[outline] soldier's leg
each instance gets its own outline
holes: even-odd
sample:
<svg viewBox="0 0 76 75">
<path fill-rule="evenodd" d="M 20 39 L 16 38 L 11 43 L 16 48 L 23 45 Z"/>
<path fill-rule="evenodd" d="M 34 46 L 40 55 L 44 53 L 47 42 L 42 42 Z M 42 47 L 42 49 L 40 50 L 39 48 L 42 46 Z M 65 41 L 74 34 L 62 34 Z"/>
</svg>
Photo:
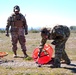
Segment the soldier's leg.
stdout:
<svg viewBox="0 0 76 75">
<path fill-rule="evenodd" d="M 63 45 L 59 44 L 55 46 L 55 54 L 54 63 L 54 67 L 58 68 L 59 67 L 61 66 L 61 62 L 62 54 L 62 46 Z"/>
<path fill-rule="evenodd" d="M 13 47 L 12 48 L 14 55 L 17 56 L 17 48 L 18 36 L 16 35 L 12 35 L 12 41 L 11 39 Z"/>
<path fill-rule="evenodd" d="M 19 42 L 21 46 L 22 50 L 23 53 L 26 58 L 28 56 L 26 52 L 27 51 L 25 43 L 26 43 L 26 41 L 25 36 L 19 36 Z"/>
<path fill-rule="evenodd" d="M 63 50 L 62 59 L 66 61 L 64 62 L 69 65 L 71 62 L 66 53 L 65 50 Z"/>
<path fill-rule="evenodd" d="M 63 45 L 62 57 L 63 60 L 65 60 L 65 63 L 69 65 L 71 63 L 69 58 L 66 52 L 65 51 L 65 44 L 67 40 L 68 39 L 66 39 Z"/>
<path fill-rule="evenodd" d="M 69 58 L 66 52 L 65 51 L 65 46 L 64 44 L 64 48 L 62 52 L 62 59 L 66 61 L 64 62 L 69 65 L 71 63 Z"/>
<path fill-rule="evenodd" d="M 56 68 L 61 66 L 61 63 L 60 63 L 62 55 L 60 50 L 59 52 L 59 49 L 55 48 L 55 54 L 54 63 L 54 67 L 56 67 Z"/>
</svg>

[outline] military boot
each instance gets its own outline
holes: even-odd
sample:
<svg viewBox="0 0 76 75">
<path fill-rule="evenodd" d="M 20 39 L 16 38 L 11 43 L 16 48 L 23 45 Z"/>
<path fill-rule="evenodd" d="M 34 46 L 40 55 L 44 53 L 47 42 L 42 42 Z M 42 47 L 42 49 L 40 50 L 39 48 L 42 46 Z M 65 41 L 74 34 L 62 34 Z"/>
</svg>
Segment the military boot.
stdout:
<svg viewBox="0 0 76 75">
<path fill-rule="evenodd" d="M 13 50 L 13 54 L 14 52 L 13 57 L 16 58 L 18 57 L 17 54 L 16 50 Z"/>
<path fill-rule="evenodd" d="M 27 58 L 28 56 L 25 50 L 22 50 L 24 55 L 24 58 Z"/>
<path fill-rule="evenodd" d="M 70 65 L 71 62 L 69 58 L 67 61 L 65 61 L 67 65 Z"/>
<path fill-rule="evenodd" d="M 58 59 L 54 59 L 53 69 L 54 68 L 60 68 L 61 66 L 61 64 L 59 60 Z"/>
</svg>

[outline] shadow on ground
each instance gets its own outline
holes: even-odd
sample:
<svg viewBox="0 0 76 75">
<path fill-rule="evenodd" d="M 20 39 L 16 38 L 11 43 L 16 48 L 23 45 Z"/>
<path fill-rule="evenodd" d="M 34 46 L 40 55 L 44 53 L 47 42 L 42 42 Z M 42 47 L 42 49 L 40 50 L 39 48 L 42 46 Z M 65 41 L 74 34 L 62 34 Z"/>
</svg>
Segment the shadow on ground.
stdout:
<svg viewBox="0 0 76 75">
<path fill-rule="evenodd" d="M 66 69 L 70 70 L 74 73 L 76 73 L 76 64 L 70 64 L 69 66 L 71 67 L 64 67 L 64 69 Z M 73 66 L 73 67 L 72 68 L 72 66 Z"/>
</svg>

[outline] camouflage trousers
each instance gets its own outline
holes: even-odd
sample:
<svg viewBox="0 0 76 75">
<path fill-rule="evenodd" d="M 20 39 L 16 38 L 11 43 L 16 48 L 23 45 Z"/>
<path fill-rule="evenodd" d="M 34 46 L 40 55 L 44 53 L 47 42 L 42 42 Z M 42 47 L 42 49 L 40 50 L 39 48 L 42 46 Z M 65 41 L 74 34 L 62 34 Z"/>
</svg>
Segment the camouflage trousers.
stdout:
<svg viewBox="0 0 76 75">
<path fill-rule="evenodd" d="M 69 61 L 69 59 L 65 51 L 65 42 L 63 42 L 65 41 L 61 42 L 56 45 L 55 46 L 55 52 L 54 65 L 56 67 L 60 67 L 61 63 L 61 59 L 65 60 L 65 63 L 68 63 Z"/>
<path fill-rule="evenodd" d="M 12 50 L 15 50 L 16 52 L 17 48 L 17 47 L 18 40 L 21 46 L 21 48 L 24 52 L 25 49 L 26 52 L 26 48 L 25 44 L 26 40 L 24 34 L 25 33 L 18 34 L 20 33 L 15 32 L 11 32 L 11 36 L 12 40 L 11 39 L 12 43 L 12 46 L 13 44 Z"/>
</svg>

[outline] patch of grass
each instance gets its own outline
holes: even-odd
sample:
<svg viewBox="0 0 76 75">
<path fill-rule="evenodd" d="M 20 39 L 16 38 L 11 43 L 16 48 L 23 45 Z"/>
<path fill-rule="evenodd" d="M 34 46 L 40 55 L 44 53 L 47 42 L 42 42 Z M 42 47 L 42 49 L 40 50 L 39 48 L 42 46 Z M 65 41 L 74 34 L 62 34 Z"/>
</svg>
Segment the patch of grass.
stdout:
<svg viewBox="0 0 76 75">
<path fill-rule="evenodd" d="M 12 67 L 6 67 L 6 69 L 14 70 L 13 69 Z"/>
<path fill-rule="evenodd" d="M 17 75 L 25 75 L 22 73 L 16 73 L 18 74 L 14 74 Z"/>
<path fill-rule="evenodd" d="M 32 57 L 26 57 L 28 58 L 24 58 L 24 60 L 33 60 Z"/>
</svg>

